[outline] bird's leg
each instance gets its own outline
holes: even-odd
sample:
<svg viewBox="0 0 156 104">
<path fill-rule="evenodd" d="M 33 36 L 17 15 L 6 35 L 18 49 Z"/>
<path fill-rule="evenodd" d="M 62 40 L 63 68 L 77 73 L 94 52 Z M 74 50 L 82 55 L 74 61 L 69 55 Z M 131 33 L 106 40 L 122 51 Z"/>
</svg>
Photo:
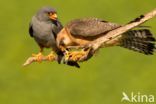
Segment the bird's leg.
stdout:
<svg viewBox="0 0 156 104">
<path fill-rule="evenodd" d="M 35 57 L 37 62 L 41 62 L 42 60 L 43 54 L 42 56 L 43 48 L 41 46 L 39 53 L 37 54 L 32 54 L 33 57 Z"/>
<path fill-rule="evenodd" d="M 77 61 L 82 61 L 87 60 L 90 52 L 91 48 L 88 48 L 84 49 L 80 50 L 82 51 L 78 51 L 68 52 L 68 55 L 65 57 L 68 57 L 68 60 Z"/>
<path fill-rule="evenodd" d="M 69 50 L 70 49 L 63 46 L 60 45 L 59 47 L 61 51 L 62 53 L 63 51 L 63 57 L 61 57 L 61 61 L 65 64 L 69 65 L 70 66 L 74 66 L 78 68 L 80 68 L 79 64 L 76 62 L 71 60 L 70 62 L 69 57 L 69 52 L 70 54 Z"/>
<path fill-rule="evenodd" d="M 53 50 L 50 52 L 51 53 L 46 56 L 48 60 L 49 61 L 50 61 L 54 60 L 56 56 Z"/>
</svg>

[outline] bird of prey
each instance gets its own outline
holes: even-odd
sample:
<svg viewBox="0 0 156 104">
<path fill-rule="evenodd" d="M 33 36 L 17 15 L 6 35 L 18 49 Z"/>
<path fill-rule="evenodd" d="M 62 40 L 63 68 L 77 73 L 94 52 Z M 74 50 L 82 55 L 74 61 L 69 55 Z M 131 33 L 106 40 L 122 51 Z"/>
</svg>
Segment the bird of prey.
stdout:
<svg viewBox="0 0 156 104">
<path fill-rule="evenodd" d="M 98 38 L 102 37 L 103 36 L 108 32 L 123 26 L 118 24 L 105 21 L 101 19 L 95 18 L 84 18 L 82 19 L 77 19 L 73 20 L 66 25 L 59 33 L 57 37 L 57 46 L 63 51 L 65 51 L 67 47 L 72 46 L 82 47 L 86 46 L 91 42 Z M 149 29 L 143 28 L 140 27 L 140 28 L 134 30 L 130 30 L 127 32 L 123 34 L 117 39 L 115 41 L 111 41 L 106 44 L 104 44 L 104 47 L 115 46 L 120 46 L 134 51 L 142 53 L 148 55 L 152 55 L 154 51 L 155 47 L 155 39 Z M 72 57 L 73 56 L 75 57 L 74 60 L 77 61 L 79 60 L 76 53 L 75 55 L 73 51 Z M 83 55 L 85 53 L 87 56 L 88 52 L 88 51 L 84 50 L 86 51 L 82 51 Z M 67 56 L 67 58 L 71 57 L 72 56 Z"/>
<path fill-rule="evenodd" d="M 56 45 L 56 37 L 58 33 L 63 28 L 62 24 L 58 21 L 57 16 L 56 10 L 54 8 L 48 7 L 44 7 L 40 9 L 32 18 L 31 23 L 30 21 L 29 32 L 30 36 L 33 37 L 39 46 L 40 47 L 40 51 L 39 53 L 35 55 L 34 53 L 33 57 L 34 55 L 37 59 L 37 61 L 40 61 L 42 57 L 43 48 L 52 48 L 52 52 L 47 56 L 49 59 L 50 60 L 53 55 L 53 51 L 59 54 L 59 50 Z"/>
<path fill-rule="evenodd" d="M 42 54 L 44 48 L 52 48 L 51 54 L 47 55 L 47 57 L 50 61 L 55 55 L 54 54 L 55 52 L 58 56 L 58 62 L 60 63 L 61 60 L 63 56 L 63 54 L 57 46 L 56 43 L 56 39 L 57 35 L 61 30 L 63 27 L 61 23 L 58 19 L 57 17 L 57 13 L 55 9 L 50 7 L 43 7 L 33 16 L 31 22 L 30 21 L 29 32 L 30 36 L 33 37 L 39 46 L 40 48 L 40 52 L 37 54 L 33 54 L 34 58 L 35 56 L 37 60 L 38 61 L 40 62 L 43 55 Z M 68 65 L 73 66 L 79 67 L 79 65 L 75 62 L 70 61 L 70 62 L 67 63 Z"/>
</svg>

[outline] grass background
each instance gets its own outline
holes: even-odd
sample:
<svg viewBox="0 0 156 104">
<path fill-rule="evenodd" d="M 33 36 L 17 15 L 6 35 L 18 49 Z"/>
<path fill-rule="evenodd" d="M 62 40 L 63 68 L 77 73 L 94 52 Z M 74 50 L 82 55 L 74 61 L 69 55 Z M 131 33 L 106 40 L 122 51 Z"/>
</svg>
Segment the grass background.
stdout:
<svg viewBox="0 0 156 104">
<path fill-rule="evenodd" d="M 57 9 L 60 20 L 64 25 L 72 19 L 86 17 L 95 17 L 102 18 L 106 20 L 123 24 L 128 22 L 136 17 L 149 11 L 156 7 L 156 0 L 84 0 L 38 0 L 3 0 L 0 4 L 0 51 L 0 104 L 121 104 L 121 99 L 123 90 L 129 94 L 132 91 L 136 92 L 141 92 L 143 94 L 152 94 L 156 96 L 156 86 L 155 82 L 156 76 L 156 55 L 152 56 L 147 56 L 137 53 L 118 47 L 108 48 L 100 50 L 97 55 L 87 62 L 81 64 L 81 69 L 78 69 L 64 65 L 59 65 L 55 62 L 51 63 L 42 63 L 40 64 L 36 63 L 24 68 L 21 66 L 26 59 L 28 57 L 33 53 L 37 53 L 39 49 L 37 45 L 32 38 L 31 39 L 28 33 L 28 28 L 29 22 L 32 16 L 37 10 L 43 6 L 48 5 L 55 7 Z M 156 34 L 156 18 L 144 24 L 151 26 L 151 31 Z M 49 52 L 50 50 L 46 51 Z"/>
</svg>

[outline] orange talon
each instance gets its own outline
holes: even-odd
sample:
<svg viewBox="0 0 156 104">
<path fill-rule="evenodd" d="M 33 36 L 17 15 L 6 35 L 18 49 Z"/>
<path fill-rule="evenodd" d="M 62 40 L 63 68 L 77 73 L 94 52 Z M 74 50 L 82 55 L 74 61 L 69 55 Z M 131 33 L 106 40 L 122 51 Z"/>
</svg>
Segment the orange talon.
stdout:
<svg viewBox="0 0 156 104">
<path fill-rule="evenodd" d="M 70 52 L 69 55 L 65 56 L 68 57 L 69 60 L 76 61 L 82 61 L 80 60 L 86 57 L 87 57 L 88 53 L 89 53 L 90 49 L 88 49 L 86 50 L 78 51 Z"/>
<path fill-rule="evenodd" d="M 33 57 L 35 57 L 37 62 L 42 62 L 42 60 L 43 56 L 41 52 L 37 53 L 39 54 L 32 54 Z"/>
<path fill-rule="evenodd" d="M 51 61 L 55 59 L 55 55 L 54 52 L 51 52 L 50 54 L 46 56 L 49 61 Z"/>
</svg>

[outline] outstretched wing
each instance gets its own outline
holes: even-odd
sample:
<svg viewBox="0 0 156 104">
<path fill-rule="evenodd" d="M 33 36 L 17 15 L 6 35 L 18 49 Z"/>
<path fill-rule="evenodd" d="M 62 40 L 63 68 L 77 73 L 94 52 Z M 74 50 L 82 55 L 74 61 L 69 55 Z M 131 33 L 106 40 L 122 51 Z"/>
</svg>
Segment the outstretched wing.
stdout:
<svg viewBox="0 0 156 104">
<path fill-rule="evenodd" d="M 83 19 L 79 19 L 71 21 L 68 25 L 67 23 L 67 27 L 71 33 L 71 34 L 77 36 L 75 35 L 79 36 L 78 35 L 85 37 L 90 36 L 96 36 L 107 32 L 117 28 L 121 26 L 122 25 L 114 24 L 116 23 L 111 23 L 106 21 L 100 20 L 102 19 L 92 18 L 87 18 Z"/>
</svg>

